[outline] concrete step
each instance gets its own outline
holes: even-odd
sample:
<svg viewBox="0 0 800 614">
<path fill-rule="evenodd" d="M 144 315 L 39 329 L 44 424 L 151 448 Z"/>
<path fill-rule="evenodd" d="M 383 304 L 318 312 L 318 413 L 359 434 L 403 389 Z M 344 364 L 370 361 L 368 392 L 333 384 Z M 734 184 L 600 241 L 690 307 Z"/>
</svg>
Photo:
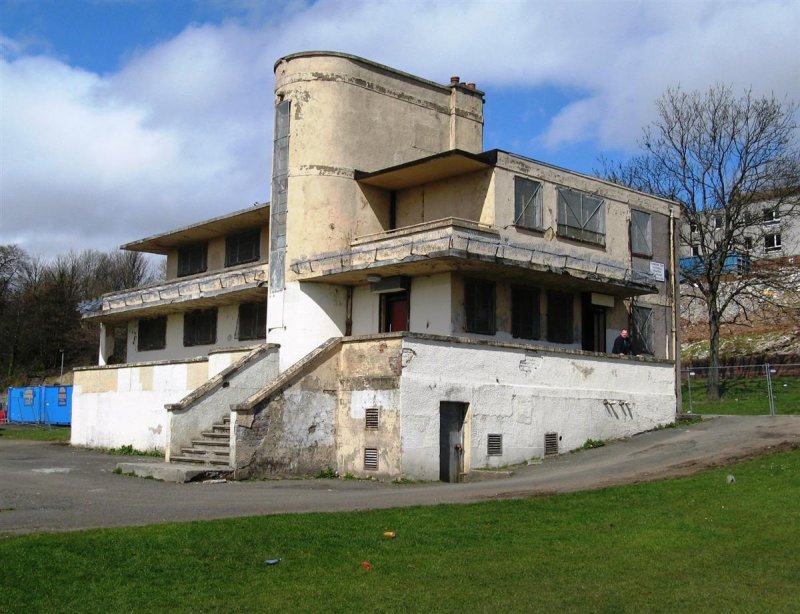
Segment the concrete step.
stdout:
<svg viewBox="0 0 800 614">
<path fill-rule="evenodd" d="M 175 482 L 182 483 L 212 477 L 217 478 L 227 476 L 229 468 L 210 464 L 175 464 L 163 462 L 124 462 L 116 464 L 119 473 L 145 478 L 150 478 L 168 482 Z"/>
<path fill-rule="evenodd" d="M 225 439 L 219 438 L 217 439 L 202 439 L 192 440 L 191 443 L 192 447 L 196 446 L 221 447 L 229 447 L 229 439 L 227 438 Z"/>
<path fill-rule="evenodd" d="M 219 458 L 199 457 L 182 455 L 184 456 L 175 456 L 170 459 L 170 463 L 176 463 L 203 464 L 212 465 L 218 467 L 227 467 L 229 464 L 229 458 Z"/>
<path fill-rule="evenodd" d="M 216 442 L 209 443 L 201 442 L 193 442 L 192 446 L 181 448 L 181 452 L 192 451 L 200 453 L 217 454 L 230 454 L 230 448 L 228 445 L 220 444 Z"/>
<path fill-rule="evenodd" d="M 182 448 L 180 453 L 184 456 L 189 456 L 201 458 L 229 458 L 229 448 L 222 449 L 208 450 L 196 448 Z"/>
<path fill-rule="evenodd" d="M 227 441 L 229 439 L 230 435 L 229 431 L 215 431 L 207 431 L 201 432 L 201 436 L 206 439 L 211 439 L 218 440 L 223 439 Z"/>
</svg>

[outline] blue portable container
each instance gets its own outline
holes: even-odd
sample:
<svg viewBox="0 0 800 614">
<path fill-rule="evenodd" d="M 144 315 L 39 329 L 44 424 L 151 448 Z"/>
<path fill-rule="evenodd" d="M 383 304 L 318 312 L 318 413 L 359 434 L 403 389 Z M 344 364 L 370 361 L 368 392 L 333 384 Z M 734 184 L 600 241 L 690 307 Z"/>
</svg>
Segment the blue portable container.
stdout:
<svg viewBox="0 0 800 614">
<path fill-rule="evenodd" d="M 8 421 L 12 422 L 60 425 L 71 425 L 72 386 L 39 386 L 35 387 L 8 388 Z"/>
</svg>

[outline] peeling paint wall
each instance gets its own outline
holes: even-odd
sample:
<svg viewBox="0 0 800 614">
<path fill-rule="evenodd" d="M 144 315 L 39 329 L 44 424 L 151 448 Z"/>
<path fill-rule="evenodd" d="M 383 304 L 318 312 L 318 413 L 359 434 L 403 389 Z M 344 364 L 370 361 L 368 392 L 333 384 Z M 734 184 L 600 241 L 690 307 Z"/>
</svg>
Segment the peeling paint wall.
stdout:
<svg viewBox="0 0 800 614">
<path fill-rule="evenodd" d="M 439 405 L 443 400 L 469 403 L 469 450 L 470 468 L 497 467 L 543 456 L 545 432 L 558 432 L 560 452 L 578 448 L 588 439 L 610 439 L 624 437 L 674 421 L 675 416 L 674 367 L 673 363 L 592 356 L 578 353 L 537 351 L 405 338 L 403 344 L 404 364 L 400 388 L 402 475 L 407 478 L 437 480 L 439 475 Z M 487 437 L 489 433 L 503 435 L 503 455 L 488 456 Z"/>
</svg>

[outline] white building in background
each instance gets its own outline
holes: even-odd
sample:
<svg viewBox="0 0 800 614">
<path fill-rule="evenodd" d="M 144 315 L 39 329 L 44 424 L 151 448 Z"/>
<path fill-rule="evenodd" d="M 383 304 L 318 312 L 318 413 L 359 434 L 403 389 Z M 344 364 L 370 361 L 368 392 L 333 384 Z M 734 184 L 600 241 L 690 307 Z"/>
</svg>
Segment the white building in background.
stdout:
<svg viewBox="0 0 800 614">
<path fill-rule="evenodd" d="M 95 317 L 107 327 L 128 326 L 127 363 L 103 366 L 111 350 L 103 335 L 100 365 L 76 371 L 73 407 L 73 444 L 114 446 L 127 444 L 164 450 L 168 460 L 216 465 L 238 477 L 313 474 L 327 467 L 358 476 L 459 481 L 475 469 L 500 466 L 580 447 L 586 440 L 623 437 L 673 421 L 676 409 L 677 204 L 500 150 L 482 151 L 484 93 L 455 77 L 445 86 L 354 56 L 326 51 L 290 55 L 276 62 L 274 154 L 271 203 L 123 246 L 168 255 L 168 280 L 158 286 L 105 296 Z M 632 327 L 639 357 L 610 356 L 608 352 L 620 328 Z"/>
</svg>

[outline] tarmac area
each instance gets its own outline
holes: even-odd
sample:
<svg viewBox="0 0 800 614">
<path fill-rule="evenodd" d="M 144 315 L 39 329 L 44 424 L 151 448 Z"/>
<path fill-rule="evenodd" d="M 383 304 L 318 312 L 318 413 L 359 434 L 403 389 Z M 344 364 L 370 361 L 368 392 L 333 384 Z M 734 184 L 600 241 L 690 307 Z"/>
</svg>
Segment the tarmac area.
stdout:
<svg viewBox="0 0 800 614">
<path fill-rule="evenodd" d="M 510 477 L 461 484 L 429 483 L 396 484 L 364 480 L 317 479 L 173 483 L 124 476 L 113 472 L 118 462 L 128 460 L 155 461 L 155 459 L 122 457 L 56 443 L 0 439 L 0 537 L 43 531 L 51 532 L 288 513 L 348 511 L 448 503 L 468 503 L 501 498 L 520 498 L 586 490 L 689 475 L 698 471 L 773 452 L 800 448 L 800 416 L 715 416 L 695 424 L 641 434 L 595 449 L 549 458 L 543 462 L 517 468 Z"/>
</svg>

